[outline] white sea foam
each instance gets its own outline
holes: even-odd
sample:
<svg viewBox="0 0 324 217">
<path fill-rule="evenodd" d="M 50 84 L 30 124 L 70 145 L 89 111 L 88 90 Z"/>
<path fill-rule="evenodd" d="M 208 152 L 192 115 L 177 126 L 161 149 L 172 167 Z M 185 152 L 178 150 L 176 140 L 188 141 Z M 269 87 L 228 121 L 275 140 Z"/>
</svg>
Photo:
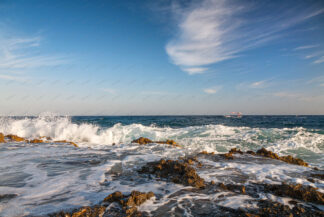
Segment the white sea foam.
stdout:
<svg viewBox="0 0 324 217">
<path fill-rule="evenodd" d="M 29 118 L 17 119 L 5 117 L 0 118 L 0 132 L 7 134 L 15 134 L 22 137 L 31 138 L 35 138 L 43 136 L 50 137 L 55 140 L 68 140 L 83 144 L 86 146 L 105 145 L 110 145 L 114 143 L 130 143 L 132 140 L 141 136 L 147 137 L 153 140 L 174 139 L 187 149 L 193 151 L 199 151 L 204 150 L 218 152 L 224 152 L 233 147 L 238 147 L 244 150 L 251 149 L 256 149 L 264 146 L 270 150 L 280 153 L 287 153 L 290 151 L 303 149 L 315 153 L 322 153 L 324 146 L 324 135 L 314 132 L 310 132 L 303 128 L 287 128 L 281 129 L 273 128 L 267 129 L 261 128 L 239 127 L 233 127 L 221 125 L 213 125 L 193 126 L 181 128 L 160 127 L 152 126 L 145 126 L 141 124 L 135 124 L 123 125 L 118 123 L 111 127 L 107 128 L 88 123 L 84 123 L 80 124 L 72 123 L 70 118 L 51 115 L 42 115 L 37 118 Z"/>
</svg>

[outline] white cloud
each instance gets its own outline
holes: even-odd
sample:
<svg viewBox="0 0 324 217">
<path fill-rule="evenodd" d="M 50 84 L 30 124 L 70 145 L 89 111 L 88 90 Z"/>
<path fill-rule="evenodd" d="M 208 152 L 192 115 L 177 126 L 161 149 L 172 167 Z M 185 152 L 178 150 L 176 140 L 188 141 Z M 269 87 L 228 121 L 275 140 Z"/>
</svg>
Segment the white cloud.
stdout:
<svg viewBox="0 0 324 217">
<path fill-rule="evenodd" d="M 259 81 L 251 83 L 249 86 L 249 87 L 254 88 L 264 88 L 266 86 L 266 82 L 264 79 L 263 81 Z"/>
<path fill-rule="evenodd" d="M 307 45 L 303 46 L 300 46 L 295 48 L 294 50 L 302 50 L 314 48 L 319 47 L 319 45 Z"/>
<path fill-rule="evenodd" d="M 5 34 L 0 35 L 0 67 L 1 71 L 6 70 L 18 69 L 23 70 L 33 68 L 48 66 L 54 66 L 68 63 L 67 56 L 60 55 L 56 55 L 42 54 L 37 53 L 41 44 L 42 39 L 38 36 L 34 37 L 22 37 L 8 36 Z M 2 30 L 1 33 L 5 33 Z"/>
<path fill-rule="evenodd" d="M 4 74 L 0 74 L 0 79 L 4 80 L 19 81 L 25 81 L 26 79 L 19 76 L 15 76 Z"/>
<path fill-rule="evenodd" d="M 207 69 L 208 71 L 208 68 L 202 67 L 192 67 L 190 68 L 182 68 L 182 70 L 186 72 L 190 75 L 199 74 L 204 73 Z"/>
<path fill-rule="evenodd" d="M 271 16 L 266 14 L 262 17 L 258 19 L 253 18 L 249 19 L 246 15 L 253 10 L 259 10 L 260 13 L 263 8 L 259 9 L 254 5 L 242 5 L 235 1 L 225 0 L 204 0 L 193 3 L 188 8 L 174 7 L 171 10 L 177 22 L 177 34 L 166 44 L 166 51 L 173 63 L 181 67 L 181 69 L 191 74 L 197 72 L 201 73 L 208 69 L 208 65 L 217 63 L 226 60 L 238 57 L 241 52 L 267 43 L 282 36 L 283 31 L 301 22 L 324 12 L 323 9 L 317 10 L 312 10 L 306 9 L 302 11 L 295 9 L 287 9 L 284 14 L 280 11 L 276 11 L 278 16 Z"/>
<path fill-rule="evenodd" d="M 324 56 L 321 56 L 321 57 L 313 62 L 315 64 L 319 64 L 324 62 Z"/>
<path fill-rule="evenodd" d="M 204 91 L 204 92 L 208 94 L 214 94 L 218 92 L 222 87 L 223 86 L 215 86 L 213 87 L 208 88 L 202 90 Z"/>
</svg>

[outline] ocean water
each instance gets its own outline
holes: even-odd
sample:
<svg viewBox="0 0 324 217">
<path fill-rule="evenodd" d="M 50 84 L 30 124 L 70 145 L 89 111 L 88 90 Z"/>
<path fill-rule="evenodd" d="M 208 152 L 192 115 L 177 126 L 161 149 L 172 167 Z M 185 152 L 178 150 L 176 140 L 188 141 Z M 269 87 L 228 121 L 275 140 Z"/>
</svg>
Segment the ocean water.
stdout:
<svg viewBox="0 0 324 217">
<path fill-rule="evenodd" d="M 117 190 L 126 193 L 134 190 L 153 191 L 156 196 L 138 208 L 152 216 L 198 216 L 197 209 L 202 200 L 206 202 L 206 212 L 220 206 L 236 209 L 241 208 L 256 208 L 256 200 L 265 198 L 286 204 L 286 198 L 279 198 L 272 195 L 259 193 L 258 198 L 252 198 L 248 195 L 226 195 L 220 199 L 218 194 L 192 191 L 181 185 L 145 177 L 137 172 L 142 166 L 149 162 L 163 159 L 176 159 L 183 156 L 194 156 L 203 151 L 224 153 L 233 148 L 239 148 L 244 151 L 251 150 L 255 151 L 263 147 L 284 156 L 288 154 L 301 158 L 313 166 L 324 169 L 324 116 L 243 116 L 242 118 L 218 116 L 125 116 L 117 117 L 95 116 L 69 117 L 44 114 L 37 117 L 0 117 L 0 133 L 13 134 L 30 139 L 44 136 L 52 138 L 48 143 L 36 144 L 13 142 L 0 144 L 0 195 L 7 195 L 0 197 L 0 216 L 37 216 L 99 203 L 109 194 Z M 312 172 L 310 168 L 287 164 L 276 160 L 254 157 L 238 156 L 232 161 L 216 161 L 200 155 L 199 160 L 206 166 L 196 172 L 207 181 L 248 185 L 252 183 L 266 183 L 279 184 L 283 182 L 296 183 L 313 186 L 324 192 L 324 182 L 320 180 L 314 183 L 308 181 L 308 174 Z M 183 148 L 176 148 L 162 144 L 153 144 L 143 145 L 131 144 L 131 141 L 142 136 L 155 141 L 173 139 Z M 54 143 L 54 140 L 64 140 L 76 142 L 80 148 L 65 144 Z"/>
</svg>

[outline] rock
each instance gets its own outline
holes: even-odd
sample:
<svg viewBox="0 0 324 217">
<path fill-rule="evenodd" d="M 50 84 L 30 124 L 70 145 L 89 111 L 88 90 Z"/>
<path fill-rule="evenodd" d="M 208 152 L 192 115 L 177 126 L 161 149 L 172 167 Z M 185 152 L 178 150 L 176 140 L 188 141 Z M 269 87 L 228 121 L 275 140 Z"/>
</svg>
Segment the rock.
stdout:
<svg viewBox="0 0 324 217">
<path fill-rule="evenodd" d="M 21 142 L 27 141 L 23 138 L 15 135 L 9 134 L 9 135 L 4 136 L 12 141 Z"/>
<path fill-rule="evenodd" d="M 117 191 L 107 196 L 104 200 L 104 202 L 119 202 L 122 198 L 123 200 L 124 196 L 121 192 Z"/>
<path fill-rule="evenodd" d="M 294 206 L 291 208 L 288 206 L 277 202 L 273 202 L 268 200 L 262 200 L 258 202 L 258 204 L 259 208 L 254 216 L 271 217 L 275 217 L 279 216 L 288 217 L 298 216 L 307 217 L 323 216 L 324 212 L 322 211 L 317 210 L 309 208 L 303 206 L 298 204 Z"/>
<path fill-rule="evenodd" d="M 234 192 L 238 192 L 242 194 L 246 194 L 246 191 L 245 186 L 240 185 L 228 184 L 226 185 L 222 183 L 221 183 L 218 185 L 221 189 L 226 190 L 232 191 Z"/>
<path fill-rule="evenodd" d="M 222 156 L 226 159 L 228 160 L 233 159 L 234 159 L 233 155 L 234 154 L 230 152 L 225 154 L 220 154 L 220 156 Z"/>
<path fill-rule="evenodd" d="M 310 186 L 304 186 L 300 184 L 295 185 L 291 184 L 286 184 L 284 183 L 280 185 L 265 185 L 265 190 L 279 196 L 286 196 L 297 199 L 302 200 L 306 202 L 311 202 L 320 204 L 324 204 L 324 194 L 316 190 L 318 189 Z"/>
<path fill-rule="evenodd" d="M 106 207 L 97 205 L 98 206 L 90 207 L 83 207 L 70 213 L 62 211 L 58 213 L 48 215 L 51 217 L 102 217 L 104 214 Z"/>
<path fill-rule="evenodd" d="M 195 169 L 189 165 L 190 164 L 186 162 L 182 162 L 171 160 L 167 160 L 161 159 L 160 161 L 156 162 L 150 162 L 139 171 L 141 173 L 145 173 L 154 174 L 158 177 L 165 178 L 170 181 L 181 184 L 198 188 L 202 188 L 205 187 L 204 179 L 203 179 L 197 174 Z"/>
<path fill-rule="evenodd" d="M 64 140 L 60 140 L 58 141 L 54 141 L 54 143 L 67 143 L 72 145 L 76 147 L 79 147 L 76 143 Z"/>
<path fill-rule="evenodd" d="M 140 138 L 133 140 L 132 143 L 137 143 L 143 145 L 141 144 L 146 144 L 153 143 L 153 141 L 147 138 L 141 137 Z"/>
<path fill-rule="evenodd" d="M 104 200 L 104 202 L 115 202 L 119 203 L 122 207 L 122 209 L 126 214 L 128 216 L 140 216 L 140 214 L 137 210 L 137 206 L 139 206 L 145 202 L 147 200 L 154 196 L 153 192 L 144 193 L 137 191 L 132 191 L 130 195 L 126 196 L 121 193 L 122 192 L 117 191 L 107 196 Z"/>
<path fill-rule="evenodd" d="M 243 153 L 240 149 L 234 148 L 233 148 L 228 152 L 234 154 L 236 153 L 240 154 L 244 154 Z"/>
<path fill-rule="evenodd" d="M 40 139 L 32 139 L 34 140 L 30 140 L 29 143 L 44 143 L 44 141 Z"/>
<path fill-rule="evenodd" d="M 4 134 L 2 133 L 0 133 L 0 143 L 6 143 L 4 136 Z"/>
<path fill-rule="evenodd" d="M 287 163 L 303 166 L 308 167 L 308 165 L 305 161 L 301 160 L 303 159 L 295 158 L 289 155 L 287 156 L 283 156 L 281 157 L 277 154 L 267 150 L 264 147 L 256 152 L 256 155 L 258 155 L 266 157 L 283 161 Z"/>
<path fill-rule="evenodd" d="M 52 138 L 50 137 L 43 136 L 39 137 L 39 139 L 52 140 Z"/>
<path fill-rule="evenodd" d="M 140 138 L 133 140 L 132 143 L 137 143 L 143 145 L 153 143 L 162 144 L 166 144 L 170 145 L 174 147 L 181 147 L 181 146 L 177 144 L 174 140 L 158 141 L 153 141 L 149 139 L 144 137 L 140 137 Z"/>
<path fill-rule="evenodd" d="M 153 192 L 144 193 L 137 191 L 132 191 L 130 195 L 124 195 L 120 192 L 117 191 L 109 195 L 105 198 L 103 202 L 114 203 L 118 204 L 121 207 L 118 209 L 114 209 L 118 211 L 114 213 L 110 213 L 109 209 L 106 213 L 106 209 L 107 204 L 103 203 L 101 205 L 97 205 L 92 207 L 87 206 L 73 211 L 74 212 L 66 212 L 62 211 L 58 213 L 50 214 L 49 217 L 96 217 L 111 216 L 111 214 L 114 216 L 125 216 L 129 217 L 138 216 L 142 216 L 140 212 L 137 210 L 137 206 L 139 206 L 149 199 L 154 196 Z"/>
<path fill-rule="evenodd" d="M 210 153 L 206 151 L 203 151 L 198 154 L 207 155 L 214 155 L 216 153 L 214 152 L 210 152 Z"/>
</svg>

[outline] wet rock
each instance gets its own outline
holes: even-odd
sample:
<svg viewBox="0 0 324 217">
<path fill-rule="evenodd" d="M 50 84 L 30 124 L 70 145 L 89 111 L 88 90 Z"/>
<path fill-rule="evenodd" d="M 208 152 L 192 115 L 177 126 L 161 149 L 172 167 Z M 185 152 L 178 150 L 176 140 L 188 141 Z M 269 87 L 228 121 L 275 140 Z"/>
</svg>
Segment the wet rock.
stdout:
<svg viewBox="0 0 324 217">
<path fill-rule="evenodd" d="M 10 140 L 13 141 L 18 142 L 22 142 L 27 141 L 25 139 L 16 135 L 8 134 L 10 135 L 6 135 L 5 137 Z"/>
<path fill-rule="evenodd" d="M 132 143 L 137 143 L 143 145 L 153 143 L 162 144 L 166 144 L 170 145 L 174 147 L 182 147 L 173 140 L 159 141 L 153 141 L 149 139 L 144 137 L 140 137 L 140 138 L 133 140 Z"/>
<path fill-rule="evenodd" d="M 266 157 L 283 161 L 287 163 L 303 166 L 308 167 L 308 165 L 305 161 L 301 160 L 303 159 L 295 158 L 289 155 L 287 156 L 283 156 L 281 157 L 277 154 L 267 150 L 264 147 L 256 152 L 256 155 L 258 155 Z"/>
<path fill-rule="evenodd" d="M 228 152 L 230 153 L 220 154 L 220 156 L 221 156 L 228 160 L 230 160 L 234 159 L 233 154 L 234 153 Z"/>
<path fill-rule="evenodd" d="M 2 133 L 0 133 L 0 143 L 5 143 L 6 142 L 4 136 L 4 134 Z"/>
<path fill-rule="evenodd" d="M 322 180 L 324 180 L 324 173 L 320 174 L 318 173 L 314 173 L 316 174 L 310 174 L 311 177 L 316 178 Z"/>
<path fill-rule="evenodd" d="M 30 140 L 29 143 L 44 143 L 44 141 L 40 139 L 32 139 L 34 140 Z"/>
<path fill-rule="evenodd" d="M 76 143 L 64 140 L 60 140 L 58 141 L 54 141 L 54 143 L 67 143 L 72 145 L 76 147 L 79 147 Z"/>
<path fill-rule="evenodd" d="M 71 213 L 62 211 L 58 213 L 48 215 L 51 217 L 102 217 L 104 214 L 106 207 L 97 205 L 98 206 L 90 207 L 83 207 L 77 210 L 72 211 Z"/>
<path fill-rule="evenodd" d="M 175 183 L 182 184 L 188 186 L 192 186 L 197 188 L 201 188 L 205 187 L 205 183 L 203 179 L 197 174 L 195 169 L 186 162 L 183 162 L 171 160 L 167 160 L 161 159 L 160 161 L 156 162 L 150 162 L 139 171 L 141 173 L 155 174 L 157 177 L 164 178 Z"/>
<path fill-rule="evenodd" d="M 43 136 L 39 137 L 39 139 L 52 140 L 52 138 L 50 137 Z"/>
<path fill-rule="evenodd" d="M 221 188 L 221 189 L 235 192 L 243 194 L 246 194 L 246 191 L 245 186 L 241 185 L 228 184 L 226 185 L 223 183 L 221 183 L 217 185 Z"/>
<path fill-rule="evenodd" d="M 0 193 L 0 202 L 6 202 L 18 196 L 17 194 L 3 194 L 1 195 Z"/>
<path fill-rule="evenodd" d="M 107 196 L 104 200 L 104 202 L 111 202 L 109 203 L 115 202 L 119 203 L 122 207 L 123 212 L 125 212 L 126 216 L 142 216 L 140 215 L 142 214 L 137 211 L 137 206 L 139 206 L 145 202 L 147 200 L 154 196 L 153 192 L 144 193 L 137 191 L 132 191 L 130 195 L 126 196 L 122 194 L 123 193 L 117 191 Z"/>
<path fill-rule="evenodd" d="M 302 200 L 306 202 L 311 202 L 320 204 L 324 204 L 324 194 L 316 190 L 318 189 L 310 186 L 304 186 L 300 184 L 295 185 L 291 184 L 286 184 L 284 183 L 280 185 L 265 185 L 265 190 L 279 196 L 286 196 L 297 199 Z"/>
<path fill-rule="evenodd" d="M 234 154 L 238 153 L 239 154 L 243 154 L 243 153 L 240 149 L 234 148 L 233 148 L 228 152 Z"/>
<path fill-rule="evenodd" d="M 298 204 L 291 208 L 289 206 L 281 204 L 282 203 L 268 201 L 264 200 L 262 200 L 258 202 L 259 209 L 255 212 L 252 215 L 252 212 L 248 213 L 251 215 L 241 215 L 244 216 L 250 216 L 271 217 L 276 217 L 280 216 L 285 217 L 310 217 L 323 216 L 324 212 L 322 211 L 312 209 L 307 207 L 303 207 L 303 206 Z"/>
<path fill-rule="evenodd" d="M 207 155 L 215 155 L 215 152 L 210 152 L 210 153 L 206 151 L 203 151 L 198 154 Z"/>
<path fill-rule="evenodd" d="M 137 191 L 132 191 L 130 195 L 124 195 L 118 191 L 111 194 L 106 197 L 101 205 L 97 205 L 92 207 L 87 206 L 70 212 L 66 212 L 62 211 L 58 213 L 50 214 L 49 217 L 93 217 L 116 216 L 120 216 L 129 217 L 138 216 L 142 216 L 141 212 L 137 211 L 137 206 L 139 206 L 149 199 L 155 196 L 153 192 L 144 193 Z M 112 204 L 116 204 L 120 206 L 114 209 L 107 209 L 108 204 L 106 203 Z"/>
<path fill-rule="evenodd" d="M 104 200 L 104 202 L 118 202 L 124 198 L 124 196 L 121 192 L 117 191 L 107 196 Z"/>
<path fill-rule="evenodd" d="M 137 143 L 143 145 L 141 144 L 146 144 L 153 143 L 153 141 L 147 138 L 141 137 L 140 138 L 133 140 L 132 143 Z"/>
</svg>

